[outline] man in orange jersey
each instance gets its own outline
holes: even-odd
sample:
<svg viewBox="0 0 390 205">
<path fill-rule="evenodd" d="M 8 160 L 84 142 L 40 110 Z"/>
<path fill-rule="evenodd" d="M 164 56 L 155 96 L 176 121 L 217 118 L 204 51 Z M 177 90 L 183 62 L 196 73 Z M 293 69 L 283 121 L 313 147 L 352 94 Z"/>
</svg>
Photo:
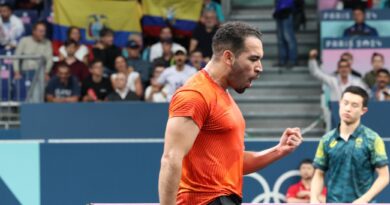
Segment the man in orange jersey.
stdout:
<svg viewBox="0 0 390 205">
<path fill-rule="evenodd" d="M 161 166 L 159 180 L 159 188 L 160 204 L 165 205 L 183 204 L 190 205 L 203 205 L 210 204 L 215 205 L 240 204 L 242 200 L 242 187 L 243 175 L 256 171 L 290 153 L 301 144 L 302 138 L 299 128 L 287 128 L 282 135 L 280 141 L 276 146 L 260 152 L 250 152 L 244 150 L 244 142 L 245 122 L 240 110 L 228 91 L 228 87 L 233 88 L 236 92 L 241 93 L 251 86 L 251 82 L 259 77 L 262 70 L 261 60 L 263 56 L 263 50 L 260 32 L 246 24 L 237 22 L 224 24 L 215 34 L 212 45 L 213 53 L 212 58 L 205 68 L 189 79 L 184 86 L 177 90 L 172 99 L 169 109 L 169 117 L 166 129 L 164 151 L 161 161 Z"/>
</svg>

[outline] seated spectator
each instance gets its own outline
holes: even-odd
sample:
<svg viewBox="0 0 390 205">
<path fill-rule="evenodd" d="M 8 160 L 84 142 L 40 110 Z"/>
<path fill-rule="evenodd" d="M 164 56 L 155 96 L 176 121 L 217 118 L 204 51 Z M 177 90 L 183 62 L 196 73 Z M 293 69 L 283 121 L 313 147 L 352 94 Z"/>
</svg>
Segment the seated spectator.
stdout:
<svg viewBox="0 0 390 205">
<path fill-rule="evenodd" d="M 173 53 L 172 49 L 173 43 L 171 39 L 166 39 L 168 40 L 162 40 L 161 42 L 163 53 L 161 57 L 157 58 L 153 61 L 153 66 L 163 66 L 166 68 L 172 65 L 173 63 Z"/>
<path fill-rule="evenodd" d="M 46 70 L 46 80 L 48 80 L 50 71 L 53 65 L 52 57 L 52 46 L 50 41 L 45 38 L 46 32 L 46 27 L 44 23 L 40 22 L 33 26 L 32 36 L 23 37 L 20 41 L 16 48 L 15 55 L 27 55 L 42 56 L 45 58 L 43 67 L 44 66 Z M 22 79 L 21 71 L 23 71 L 28 81 L 32 81 L 36 70 L 39 68 L 41 60 L 22 60 L 21 68 L 19 60 L 14 60 L 13 64 L 14 72 L 14 79 Z"/>
<path fill-rule="evenodd" d="M 76 51 L 74 55 L 78 60 L 85 63 L 86 64 L 88 64 L 88 57 L 89 51 L 87 46 L 80 44 L 81 36 L 80 30 L 76 27 L 72 26 L 68 29 L 67 34 L 67 38 L 68 40 L 72 40 L 76 42 Z M 64 45 L 59 48 L 59 59 L 60 61 L 64 59 L 68 56 L 68 54 L 66 50 Z"/>
<path fill-rule="evenodd" d="M 172 97 L 172 96 L 177 89 L 184 85 L 184 84 L 191 76 L 197 72 L 198 71 L 194 68 L 190 66 L 185 64 L 186 60 L 186 50 L 179 50 L 175 52 L 175 56 L 174 57 L 176 64 L 164 70 L 157 80 L 157 82 L 160 86 L 160 88 L 167 86 L 167 92 L 168 100 L 170 101 Z"/>
<path fill-rule="evenodd" d="M 105 28 L 100 31 L 100 38 L 97 42 L 93 49 L 93 52 L 94 58 L 101 60 L 103 63 L 105 68 L 105 72 L 110 74 L 114 72 L 115 72 L 115 68 L 114 64 L 116 57 L 121 56 L 121 49 L 117 47 L 113 44 L 114 40 L 114 33 L 111 29 Z"/>
<path fill-rule="evenodd" d="M 77 59 L 75 55 L 77 50 L 78 43 L 71 39 L 66 41 L 64 45 L 67 55 L 63 60 L 57 63 L 58 64 L 63 64 L 63 63 L 67 64 L 70 68 L 71 74 L 77 78 L 79 82 L 81 82 L 85 80 L 90 74 L 88 70 L 88 68 L 84 63 Z M 53 70 L 55 74 L 56 72 L 56 65 Z"/>
<path fill-rule="evenodd" d="M 372 89 L 372 94 L 373 92 L 372 98 L 373 100 L 380 101 L 389 101 L 390 99 L 390 88 L 389 84 L 390 80 L 390 73 L 388 70 L 384 69 L 379 69 L 376 73 L 376 83 Z"/>
<path fill-rule="evenodd" d="M 14 15 L 13 15 L 11 6 L 8 4 L 1 4 L 0 7 L 0 44 L 2 49 L 8 50 L 12 49 L 16 47 L 19 40 L 22 36 L 24 32 L 24 26 L 22 20 L 18 17 Z"/>
<path fill-rule="evenodd" d="M 372 70 L 365 74 L 363 81 L 371 88 L 375 85 L 376 79 L 376 74 L 378 70 L 384 68 L 384 58 L 383 54 L 374 52 L 371 58 L 371 60 Z"/>
<path fill-rule="evenodd" d="M 158 66 L 154 68 L 153 76 L 150 81 L 151 81 L 149 86 L 146 88 L 145 95 L 145 101 L 152 102 L 168 102 L 166 88 L 162 88 L 162 90 L 157 82 L 157 80 L 158 78 L 164 70 L 165 68 L 162 66 Z"/>
<path fill-rule="evenodd" d="M 152 45 L 150 49 L 149 61 L 152 62 L 157 58 L 161 57 L 163 54 L 163 50 L 161 41 L 166 40 L 172 40 L 172 31 L 170 27 L 163 27 L 160 31 L 160 41 Z M 172 52 L 179 49 L 184 49 L 184 47 L 177 43 L 173 42 L 172 47 Z"/>
<path fill-rule="evenodd" d="M 138 101 L 139 99 L 139 97 L 126 86 L 127 82 L 127 79 L 125 74 L 121 73 L 116 73 L 111 75 L 111 81 L 114 89 L 107 97 L 107 101 Z"/>
<path fill-rule="evenodd" d="M 368 91 L 368 88 L 360 78 L 356 77 L 351 74 L 351 69 L 350 65 L 348 61 L 342 59 L 338 62 L 337 75 L 331 75 L 324 72 L 319 68 L 318 63 L 316 59 L 318 54 L 316 49 L 309 52 L 309 70 L 312 75 L 324 83 L 329 87 L 331 96 L 330 96 L 332 101 L 339 101 L 344 90 L 349 86 L 358 86 Z"/>
<path fill-rule="evenodd" d="M 41 13 L 44 8 L 44 0 L 17 0 L 16 7 L 16 9 L 27 10 L 34 10 L 39 14 Z"/>
<path fill-rule="evenodd" d="M 211 46 L 212 42 L 212 39 L 216 32 L 218 27 L 218 23 L 217 21 L 215 12 L 211 10 L 208 10 L 203 13 L 204 23 L 199 23 L 195 29 L 194 29 L 192 37 L 190 41 L 190 52 L 194 51 L 196 49 L 200 50 L 205 58 L 206 62 L 212 57 L 212 50 Z"/>
<path fill-rule="evenodd" d="M 341 59 L 348 61 L 351 66 L 353 65 L 353 55 L 351 53 L 347 52 L 346 52 L 342 54 L 340 58 Z M 355 76 L 360 78 L 362 77 L 361 73 L 352 68 L 351 69 L 351 74 Z M 336 73 L 337 75 L 337 70 Z"/>
<path fill-rule="evenodd" d="M 202 13 L 205 11 L 214 11 L 216 13 L 218 20 L 219 23 L 223 23 L 225 20 L 222 8 L 220 4 L 220 3 L 210 0 L 204 0 L 203 6 Z M 201 17 L 201 21 L 206 21 L 202 18 Z"/>
<path fill-rule="evenodd" d="M 131 91 L 136 93 L 139 98 L 141 98 L 143 94 L 143 89 L 140 75 L 138 72 L 134 71 L 134 68 L 133 67 L 129 67 L 126 60 L 123 56 L 119 56 L 115 58 L 115 67 L 117 72 L 125 74 L 125 75 L 127 78 L 127 86 Z"/>
<path fill-rule="evenodd" d="M 57 76 L 53 77 L 49 82 L 46 89 L 46 101 L 49 102 L 63 103 L 64 102 L 76 102 L 79 100 L 80 94 L 80 87 L 78 82 L 76 78 L 72 76 L 70 70 L 69 66 L 65 64 L 62 64 L 58 66 L 57 72 Z"/>
<path fill-rule="evenodd" d="M 149 83 L 149 77 L 151 76 L 152 68 L 152 64 L 147 61 L 142 60 L 141 57 L 141 45 L 140 45 L 135 41 L 129 41 L 127 44 L 128 59 L 127 60 L 128 65 L 133 68 L 136 72 L 140 73 L 142 83 L 143 87 L 147 87 Z"/>
<path fill-rule="evenodd" d="M 376 29 L 372 27 L 367 25 L 365 22 L 365 11 L 361 7 L 357 7 L 353 9 L 353 14 L 355 22 L 355 24 L 345 30 L 343 36 L 346 37 L 358 37 L 367 36 L 374 37 L 378 37 L 378 33 Z"/>
<path fill-rule="evenodd" d="M 82 101 L 85 102 L 94 102 L 103 101 L 106 99 L 107 95 L 113 91 L 111 83 L 109 79 L 103 76 L 104 72 L 103 63 L 99 60 L 95 60 L 91 62 L 90 66 L 90 70 L 91 75 L 83 81 L 81 91 Z"/>
<path fill-rule="evenodd" d="M 191 51 L 190 60 L 188 64 L 189 65 L 197 69 L 197 70 L 201 70 L 206 64 L 203 58 L 202 52 L 198 50 L 194 50 L 192 53 Z"/>
<path fill-rule="evenodd" d="M 300 163 L 299 168 L 300 175 L 301 179 L 298 183 L 291 185 L 288 189 L 286 196 L 286 202 L 289 203 L 310 203 L 310 191 L 312 178 L 314 174 L 314 170 L 313 161 L 310 159 L 305 159 Z M 324 188 L 321 195 L 319 199 L 321 203 L 325 203 L 326 195 L 326 188 Z"/>
</svg>

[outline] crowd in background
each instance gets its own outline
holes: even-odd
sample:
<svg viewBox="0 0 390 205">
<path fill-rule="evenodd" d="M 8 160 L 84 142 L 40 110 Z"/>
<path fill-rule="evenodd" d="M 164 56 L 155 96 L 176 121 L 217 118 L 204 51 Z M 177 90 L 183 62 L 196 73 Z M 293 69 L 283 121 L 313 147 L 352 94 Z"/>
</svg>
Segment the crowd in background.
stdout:
<svg viewBox="0 0 390 205">
<path fill-rule="evenodd" d="M 218 27 L 225 20 L 219 1 L 204 0 L 203 6 L 198 24 L 192 32 L 192 38 L 175 38 L 172 25 L 167 22 L 166 26 L 160 29 L 159 39 L 157 39 L 137 33 L 133 33 L 128 37 L 126 47 L 119 47 L 114 44 L 115 38 L 114 31 L 106 27 L 99 31 L 99 38 L 94 45 L 85 45 L 81 43 L 81 30 L 73 25 L 67 30 L 67 40 L 59 46 L 54 44 L 51 38 L 53 18 L 53 9 L 49 12 L 44 12 L 45 3 L 50 1 L 34 0 L 18 1 L 2 0 L 0 7 L 0 53 L 8 55 L 44 55 L 45 78 L 47 86 L 45 92 L 45 101 L 50 102 L 75 102 L 80 101 L 87 102 L 106 101 L 143 100 L 153 102 L 168 102 L 176 89 L 182 86 L 186 80 L 203 67 L 210 59 L 212 55 L 211 44 L 212 38 Z M 28 87 L 34 79 L 35 74 L 41 65 L 37 60 L 13 60 L 12 76 L 14 80 L 22 81 L 22 85 Z M 39 17 L 36 23 L 26 25 L 26 19 L 32 10 Z M 24 9 L 21 15 L 16 15 L 20 9 Z"/>
</svg>

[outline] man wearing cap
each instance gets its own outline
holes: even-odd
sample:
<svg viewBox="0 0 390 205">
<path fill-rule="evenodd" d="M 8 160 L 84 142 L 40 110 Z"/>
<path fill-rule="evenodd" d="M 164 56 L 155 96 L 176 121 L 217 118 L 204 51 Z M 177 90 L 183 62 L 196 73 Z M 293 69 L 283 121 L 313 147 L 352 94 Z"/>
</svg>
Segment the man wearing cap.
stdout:
<svg viewBox="0 0 390 205">
<path fill-rule="evenodd" d="M 185 65 L 187 52 L 184 48 L 180 48 L 176 50 L 175 49 L 174 55 L 175 65 L 171 66 L 164 70 L 158 79 L 157 82 L 162 87 L 167 86 L 167 94 L 168 100 L 171 100 L 171 98 L 175 91 L 179 88 L 184 85 L 184 84 L 191 76 L 197 72 L 196 69 L 186 64 Z"/>
<path fill-rule="evenodd" d="M 148 86 L 149 82 L 149 76 L 151 76 L 152 70 L 152 64 L 142 59 L 141 58 L 141 45 L 139 45 L 136 41 L 132 40 L 131 40 L 127 42 L 127 47 L 128 57 L 127 61 L 128 65 L 134 68 L 134 70 L 140 73 L 142 84 L 144 88 Z"/>
</svg>

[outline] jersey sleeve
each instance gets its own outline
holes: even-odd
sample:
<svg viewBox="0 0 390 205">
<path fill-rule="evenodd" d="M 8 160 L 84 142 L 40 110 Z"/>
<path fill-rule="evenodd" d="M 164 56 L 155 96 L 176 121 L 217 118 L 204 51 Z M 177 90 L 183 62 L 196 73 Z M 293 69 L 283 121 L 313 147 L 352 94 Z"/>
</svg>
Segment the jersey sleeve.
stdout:
<svg viewBox="0 0 390 205">
<path fill-rule="evenodd" d="M 209 108 L 203 96 L 197 91 L 192 91 L 184 90 L 176 93 L 173 97 L 170 104 L 169 111 L 169 118 L 176 117 L 188 117 L 192 118 L 199 128 L 201 129 L 209 114 Z"/>
<path fill-rule="evenodd" d="M 374 145 L 372 150 L 371 148 L 371 164 L 376 167 L 381 167 L 388 164 L 388 157 L 387 157 L 385 145 L 381 137 L 377 135 L 374 140 Z"/>
<path fill-rule="evenodd" d="M 317 149 L 314 160 L 313 164 L 315 168 L 321 169 L 322 171 L 326 171 L 328 168 L 328 158 L 327 153 L 325 149 L 325 144 L 324 139 L 321 139 L 317 148 Z"/>
<path fill-rule="evenodd" d="M 287 191 L 286 196 L 286 198 L 297 198 L 297 194 L 299 190 L 298 185 L 297 187 L 294 183 L 294 185 L 290 186 Z"/>
</svg>

